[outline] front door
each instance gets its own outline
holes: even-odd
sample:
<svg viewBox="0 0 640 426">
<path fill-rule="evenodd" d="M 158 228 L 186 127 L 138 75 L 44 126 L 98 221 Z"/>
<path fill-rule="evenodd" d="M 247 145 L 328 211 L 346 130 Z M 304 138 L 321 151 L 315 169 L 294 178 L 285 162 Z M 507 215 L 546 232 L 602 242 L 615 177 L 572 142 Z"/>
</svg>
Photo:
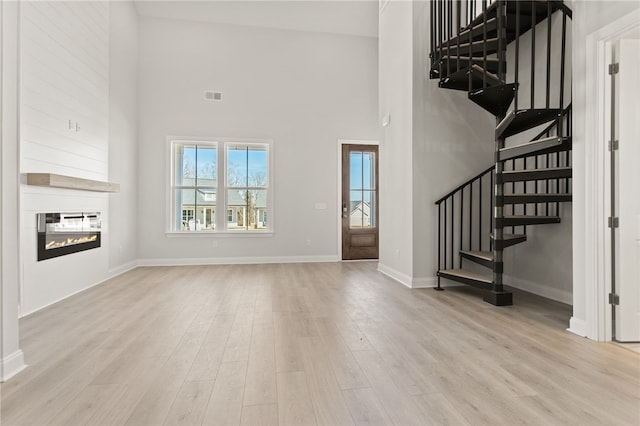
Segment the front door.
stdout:
<svg viewBox="0 0 640 426">
<path fill-rule="evenodd" d="M 378 147 L 374 145 L 355 145 L 345 144 L 342 148 L 342 260 L 378 259 L 379 236 L 378 219 Z"/>
</svg>

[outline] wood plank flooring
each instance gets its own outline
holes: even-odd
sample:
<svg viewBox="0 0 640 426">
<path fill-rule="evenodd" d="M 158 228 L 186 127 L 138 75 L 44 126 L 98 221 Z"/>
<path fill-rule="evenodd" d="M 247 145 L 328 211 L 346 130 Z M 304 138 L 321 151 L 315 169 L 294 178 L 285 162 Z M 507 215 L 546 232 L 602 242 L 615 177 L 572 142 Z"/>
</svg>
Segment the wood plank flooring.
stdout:
<svg viewBox="0 0 640 426">
<path fill-rule="evenodd" d="M 392 425 L 511 425 L 515 424 L 552 425 L 640 425 L 640 355 L 614 344 L 592 342 L 565 331 L 572 310 L 568 306 L 523 293 L 514 293 L 515 306 L 497 308 L 485 303 L 473 287 L 455 287 L 439 293 L 431 289 L 411 290 L 378 273 L 374 262 L 352 263 L 205 266 L 139 268 L 20 320 L 21 343 L 29 368 L 1 386 L 1 425 Z"/>
</svg>

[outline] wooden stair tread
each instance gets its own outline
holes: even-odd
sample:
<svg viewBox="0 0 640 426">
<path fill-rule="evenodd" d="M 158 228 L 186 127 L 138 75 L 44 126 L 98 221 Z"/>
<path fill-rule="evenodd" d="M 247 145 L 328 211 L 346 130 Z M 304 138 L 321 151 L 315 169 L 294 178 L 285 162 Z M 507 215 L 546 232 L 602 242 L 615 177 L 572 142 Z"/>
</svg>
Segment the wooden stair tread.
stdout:
<svg viewBox="0 0 640 426">
<path fill-rule="evenodd" d="M 488 261 L 493 261 L 493 252 L 489 251 L 481 251 L 461 250 L 459 253 L 464 254 Z"/>
<path fill-rule="evenodd" d="M 449 275 L 453 275 L 478 281 L 485 282 L 490 284 L 492 283 L 492 279 L 488 277 L 478 274 L 462 269 L 452 269 L 450 270 L 443 270 L 438 272 Z"/>
<path fill-rule="evenodd" d="M 437 272 L 437 276 L 459 282 L 479 288 L 486 290 L 491 290 L 493 283 L 492 278 L 491 278 L 478 274 L 462 269 L 452 269 L 450 270 L 440 270 Z"/>
</svg>

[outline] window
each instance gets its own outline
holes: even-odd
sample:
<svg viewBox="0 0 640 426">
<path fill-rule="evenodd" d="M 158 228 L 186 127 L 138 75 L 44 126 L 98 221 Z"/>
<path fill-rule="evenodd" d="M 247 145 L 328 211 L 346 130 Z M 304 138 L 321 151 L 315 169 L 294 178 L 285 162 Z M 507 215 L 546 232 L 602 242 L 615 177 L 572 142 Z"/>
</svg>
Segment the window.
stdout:
<svg viewBox="0 0 640 426">
<path fill-rule="evenodd" d="M 242 142 L 171 140 L 171 197 L 170 232 L 178 232 L 271 231 L 266 215 L 270 208 L 270 178 L 269 153 L 271 144 L 267 142 Z M 217 211 L 226 212 L 225 216 L 215 214 Z"/>
<path fill-rule="evenodd" d="M 266 228 L 266 222 L 260 220 L 260 212 L 265 212 L 267 208 L 268 180 L 268 146 L 261 144 L 227 144 L 226 149 L 226 159 L 227 205 L 242 213 L 242 223 L 239 218 L 236 224 L 230 223 L 227 229 L 240 230 L 261 230 Z"/>
</svg>

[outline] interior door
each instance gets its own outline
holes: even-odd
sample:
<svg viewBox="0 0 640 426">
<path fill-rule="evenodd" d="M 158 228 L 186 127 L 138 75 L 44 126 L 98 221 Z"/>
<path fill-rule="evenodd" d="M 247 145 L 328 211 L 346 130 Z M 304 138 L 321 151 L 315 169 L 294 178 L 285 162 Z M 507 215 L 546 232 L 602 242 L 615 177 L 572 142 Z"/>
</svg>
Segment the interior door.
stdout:
<svg viewBox="0 0 640 426">
<path fill-rule="evenodd" d="M 638 191 L 640 179 L 640 105 L 637 98 L 640 93 L 640 40 L 624 40 L 620 40 L 619 70 L 619 84 L 618 131 L 619 137 L 618 164 L 618 175 L 616 182 L 619 189 L 617 198 L 619 207 L 619 226 L 616 237 L 617 243 L 617 292 L 619 296 L 616 318 L 616 340 L 625 342 L 640 341 L 640 198 Z"/>
<path fill-rule="evenodd" d="M 360 145 L 345 144 L 342 148 L 342 260 L 378 259 L 379 238 L 378 215 L 378 147 L 374 145 Z"/>
</svg>

